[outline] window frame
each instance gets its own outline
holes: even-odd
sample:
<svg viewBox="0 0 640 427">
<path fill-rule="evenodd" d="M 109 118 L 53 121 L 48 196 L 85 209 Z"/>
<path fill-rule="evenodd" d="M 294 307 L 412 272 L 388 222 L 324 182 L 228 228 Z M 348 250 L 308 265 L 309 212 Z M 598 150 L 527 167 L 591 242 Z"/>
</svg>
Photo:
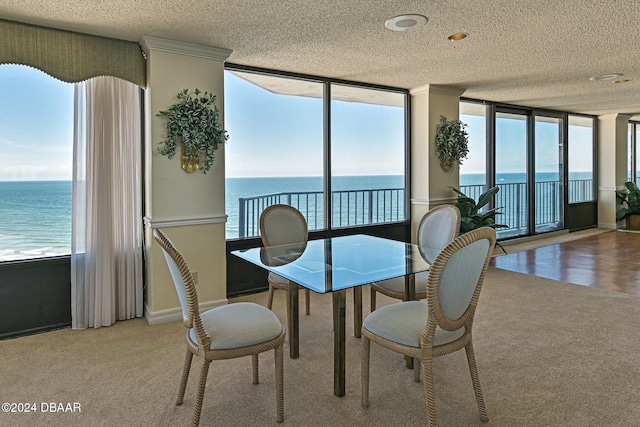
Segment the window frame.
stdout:
<svg viewBox="0 0 640 427">
<path fill-rule="evenodd" d="M 597 166 L 598 156 L 597 149 L 598 145 L 597 130 L 597 121 L 595 116 L 573 113 L 566 113 L 565 136 L 566 145 L 564 162 L 565 160 L 565 170 L 566 178 L 565 180 L 567 188 L 565 195 L 567 205 L 577 205 L 583 203 L 592 203 L 597 202 Z M 593 173 L 592 188 L 593 199 L 570 202 L 569 185 L 569 146 L 571 142 L 569 135 L 570 117 L 587 118 L 592 119 L 592 169 Z"/>
<path fill-rule="evenodd" d="M 54 138 L 55 142 L 52 146 L 51 141 L 46 145 L 58 150 L 65 148 L 69 158 L 61 159 L 46 158 L 46 163 L 58 166 L 65 166 L 69 169 L 68 176 L 51 176 L 52 171 L 47 172 L 45 177 L 36 177 L 29 173 L 23 175 L 19 172 L 8 179 L 2 178 L 3 182 L 23 185 L 31 183 L 68 184 L 68 192 L 64 191 L 64 198 L 59 197 L 55 198 L 61 205 L 57 207 L 56 213 L 68 211 L 68 215 L 62 215 L 68 222 L 68 233 L 60 233 L 54 236 L 56 241 L 43 246 L 54 247 L 46 253 L 41 253 L 30 255 L 25 255 L 28 251 L 39 250 L 43 243 L 37 243 L 36 235 L 22 236 L 23 247 L 14 247 L 8 249 L 18 250 L 20 256 L 14 256 L 4 259 L 0 258 L 0 266 L 9 265 L 18 265 L 37 264 L 43 261 L 70 259 L 72 251 L 72 208 L 73 178 L 71 174 L 73 167 L 74 106 L 73 105 L 74 83 L 61 80 L 41 69 L 22 63 L 0 63 L 0 67 L 12 67 L 8 70 L 10 78 L 17 78 L 19 73 L 20 84 L 15 87 L 23 88 L 22 83 L 39 91 L 45 87 L 57 93 L 47 95 L 41 103 L 49 108 L 54 107 L 60 112 L 64 111 L 68 113 L 61 117 L 57 117 L 57 124 L 52 128 L 48 127 L 49 123 L 40 123 L 38 130 L 46 129 L 49 134 L 64 131 L 64 135 L 60 134 L 61 138 L 68 137 L 68 140 Z M 31 223 L 35 220 L 37 225 L 29 227 L 32 233 L 44 226 L 38 217 L 41 213 L 35 216 L 30 214 Z M 32 123 L 43 110 L 35 110 L 31 108 L 25 117 Z M 29 131 L 20 130 L 19 140 L 27 136 L 25 141 L 30 141 L 34 135 Z M 19 147 L 24 153 L 34 148 L 28 143 L 24 146 Z M 70 104 L 62 103 L 62 94 Z M 47 101 L 55 99 L 54 105 L 48 105 Z M 34 205 L 23 205 L 33 210 Z M 68 196 L 68 204 L 62 204 Z M 66 159 L 69 163 L 58 163 Z M 38 170 L 37 164 L 31 169 Z M 61 108 L 68 104 L 71 108 Z M 8 163 L 14 164 L 10 157 Z M 6 233 L 13 238 L 14 234 Z M 23 197 L 23 201 L 31 198 Z M 40 194 L 47 194 L 46 190 Z M 22 110 L 18 108 L 16 112 Z"/>
<path fill-rule="evenodd" d="M 563 145 L 562 155 L 564 180 L 563 184 L 565 189 L 563 197 L 563 229 L 568 228 L 567 211 L 570 207 L 580 208 L 580 205 L 590 205 L 597 204 L 597 178 L 598 123 L 597 116 L 546 109 L 533 108 L 470 98 L 460 97 L 459 102 L 485 106 L 486 132 L 486 167 L 485 172 L 487 189 L 496 185 L 495 180 L 496 164 L 495 160 L 496 148 L 496 112 L 513 112 L 528 116 L 531 121 L 537 116 L 547 116 L 563 119 L 561 140 Z M 568 146 L 569 142 L 568 128 L 569 118 L 571 116 L 588 118 L 592 120 L 593 179 L 593 199 L 591 200 L 569 203 L 568 184 Z M 527 147 L 529 170 L 533 170 L 532 163 L 535 158 L 535 153 L 529 151 L 536 145 L 529 143 Z M 515 237 L 505 237 L 499 240 L 508 240 L 512 238 L 526 237 L 545 233 L 539 233 L 529 228 L 528 234 Z M 528 124 L 531 139 L 535 134 Z M 488 207 L 496 207 L 492 202 Z"/>
<path fill-rule="evenodd" d="M 640 170 L 638 170 L 640 163 L 638 160 L 638 135 L 640 132 L 640 121 L 629 120 L 628 125 L 628 146 L 630 149 L 628 154 L 627 152 L 627 157 L 629 161 L 630 170 L 631 174 L 631 182 L 638 184 L 639 182 L 638 177 L 640 177 Z"/>
<path fill-rule="evenodd" d="M 324 229 L 309 230 L 309 238 L 322 237 L 328 237 L 353 232 L 358 232 L 382 226 L 410 223 L 410 196 L 411 192 L 410 183 L 411 172 L 410 168 L 411 160 L 410 156 L 411 148 L 410 119 L 411 115 L 409 90 L 401 88 L 309 75 L 242 65 L 231 63 L 225 63 L 225 71 L 251 73 L 282 78 L 287 78 L 323 84 L 323 143 L 323 163 Z M 404 142 L 403 146 L 404 154 L 403 176 L 404 188 L 404 220 L 383 222 L 373 224 L 340 226 L 335 227 L 332 221 L 333 212 L 331 163 L 332 155 L 331 132 L 332 102 L 331 93 L 332 85 L 337 85 L 402 94 L 404 98 L 404 136 Z M 248 236 L 244 237 L 227 237 L 226 241 L 244 241 L 255 239 L 257 236 Z"/>
</svg>

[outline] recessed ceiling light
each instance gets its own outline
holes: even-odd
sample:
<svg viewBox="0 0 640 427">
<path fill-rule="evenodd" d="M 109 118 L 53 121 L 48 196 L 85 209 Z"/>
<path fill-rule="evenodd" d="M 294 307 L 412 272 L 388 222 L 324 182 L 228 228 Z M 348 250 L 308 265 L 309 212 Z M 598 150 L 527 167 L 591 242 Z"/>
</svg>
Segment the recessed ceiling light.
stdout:
<svg viewBox="0 0 640 427">
<path fill-rule="evenodd" d="M 621 79 L 614 81 L 614 83 L 625 83 L 631 81 L 628 79 Z"/>
<path fill-rule="evenodd" d="M 426 16 L 414 14 L 408 14 L 406 15 L 401 15 L 390 19 L 385 22 L 385 27 L 390 30 L 402 32 L 416 29 L 426 24 L 428 20 Z"/>
<path fill-rule="evenodd" d="M 468 34 L 466 33 L 456 33 L 449 36 L 448 39 L 452 41 L 457 41 L 462 40 L 468 37 Z"/>
<path fill-rule="evenodd" d="M 605 74 L 603 75 L 590 77 L 591 82 L 592 81 L 596 81 L 611 80 L 618 79 L 624 75 L 620 73 L 612 73 L 610 74 Z"/>
</svg>

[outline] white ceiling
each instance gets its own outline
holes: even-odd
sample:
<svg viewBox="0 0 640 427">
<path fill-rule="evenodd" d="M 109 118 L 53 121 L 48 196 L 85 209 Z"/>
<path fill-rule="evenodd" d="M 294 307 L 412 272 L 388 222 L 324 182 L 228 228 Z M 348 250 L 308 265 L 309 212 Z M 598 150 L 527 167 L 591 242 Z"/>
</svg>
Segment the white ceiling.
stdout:
<svg viewBox="0 0 640 427">
<path fill-rule="evenodd" d="M 433 0 L 429 1 L 393 0 L 276 0 L 99 0 L 78 1 L 60 0 L 0 0 L 0 18 L 134 41 L 145 35 L 160 37 L 234 50 L 228 62 L 246 65 L 410 89 L 430 84 L 449 85 L 467 89 L 463 96 L 520 105 L 599 115 L 617 113 L 634 115 L 640 113 L 640 2 L 612 0 L 520 0 Z M 412 32 L 391 32 L 383 26 L 387 19 L 406 13 L 422 14 L 430 19 L 425 26 Z M 590 82 L 590 76 L 621 72 L 630 82 L 616 85 L 611 81 Z M 455 32 L 469 33 L 467 40 L 452 43 L 446 37 Z"/>
</svg>

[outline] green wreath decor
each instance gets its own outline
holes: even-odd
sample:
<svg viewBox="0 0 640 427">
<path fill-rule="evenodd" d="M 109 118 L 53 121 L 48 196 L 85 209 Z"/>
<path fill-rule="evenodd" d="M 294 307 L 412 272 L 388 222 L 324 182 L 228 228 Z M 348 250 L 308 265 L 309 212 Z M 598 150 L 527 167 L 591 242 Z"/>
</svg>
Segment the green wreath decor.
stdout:
<svg viewBox="0 0 640 427">
<path fill-rule="evenodd" d="M 175 155 L 179 142 L 182 146 L 182 167 L 189 173 L 201 168 L 199 163 L 203 163 L 202 172 L 206 174 L 210 169 L 215 158 L 215 151 L 228 140 L 229 136 L 227 131 L 223 129 L 218 110 L 215 105 L 216 97 L 212 92 L 202 92 L 197 87 L 193 93 L 184 88 L 176 97 L 180 100 L 165 111 L 161 111 L 156 115 L 167 118 L 167 139 L 159 143 L 163 146 L 158 148 L 159 153 L 171 159 Z"/>
<path fill-rule="evenodd" d="M 457 119 L 453 120 L 449 120 L 441 114 L 439 123 L 436 128 L 436 135 L 435 139 L 436 153 L 440 161 L 441 168 L 446 172 L 452 171 L 453 163 L 457 161 L 461 165 L 463 160 L 467 157 L 469 151 L 468 146 L 468 135 L 466 131 L 466 124 Z"/>
</svg>

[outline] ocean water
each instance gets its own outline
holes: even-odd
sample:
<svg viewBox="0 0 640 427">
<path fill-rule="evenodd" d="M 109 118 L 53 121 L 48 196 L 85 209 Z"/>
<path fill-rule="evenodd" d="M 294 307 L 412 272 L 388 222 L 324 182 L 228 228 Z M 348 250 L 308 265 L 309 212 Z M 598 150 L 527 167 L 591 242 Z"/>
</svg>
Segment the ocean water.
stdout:
<svg viewBox="0 0 640 427">
<path fill-rule="evenodd" d="M 504 173 L 502 174 L 498 174 L 496 184 L 516 183 L 526 183 L 526 174 L 522 173 Z M 460 186 L 486 184 L 486 175 L 482 174 L 460 174 Z M 557 172 L 540 172 L 536 174 L 536 182 L 547 181 L 558 181 L 559 175 Z M 569 179 L 572 180 L 577 180 L 592 179 L 593 177 L 591 172 L 571 172 Z"/>
<path fill-rule="evenodd" d="M 14 182 L 0 182 L 0 261 L 6 261 L 46 257 L 70 254 L 71 242 L 71 228 L 72 190 L 71 181 L 18 181 Z"/>
<path fill-rule="evenodd" d="M 7 261 L 65 255 L 70 254 L 71 240 L 71 181 L 17 181 L 15 182 L 0 182 L 0 261 Z M 259 178 L 227 178 L 226 183 L 227 238 L 238 238 L 239 198 L 283 192 L 311 192 L 322 191 L 323 184 L 322 177 L 263 177 Z M 393 188 L 403 188 L 404 176 L 346 176 L 348 177 L 333 177 L 332 186 L 333 191 Z M 484 184 L 484 175 L 469 175 L 460 176 L 460 186 L 466 186 Z M 524 174 L 503 174 L 498 177 L 499 183 L 526 182 Z M 557 173 L 538 174 L 537 181 L 557 181 Z M 579 173 L 570 175 L 572 180 L 591 178 L 588 174 Z"/>
</svg>

